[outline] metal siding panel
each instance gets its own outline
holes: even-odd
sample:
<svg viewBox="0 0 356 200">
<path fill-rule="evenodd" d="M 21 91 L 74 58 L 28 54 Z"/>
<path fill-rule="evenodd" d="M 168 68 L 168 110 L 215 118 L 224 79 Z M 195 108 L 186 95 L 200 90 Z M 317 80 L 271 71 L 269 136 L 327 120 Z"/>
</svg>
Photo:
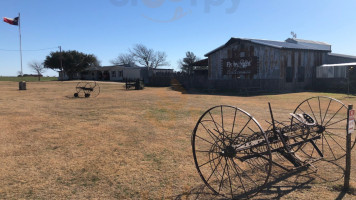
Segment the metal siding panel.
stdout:
<svg viewBox="0 0 356 200">
<path fill-rule="evenodd" d="M 208 78 L 211 79 L 212 77 L 212 60 L 210 55 L 208 58 Z"/>
</svg>

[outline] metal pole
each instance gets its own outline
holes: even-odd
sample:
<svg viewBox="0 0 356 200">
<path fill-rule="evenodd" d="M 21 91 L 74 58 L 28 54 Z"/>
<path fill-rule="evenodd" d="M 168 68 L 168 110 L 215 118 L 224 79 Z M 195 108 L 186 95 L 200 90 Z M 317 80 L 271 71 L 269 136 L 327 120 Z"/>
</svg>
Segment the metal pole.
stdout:
<svg viewBox="0 0 356 200">
<path fill-rule="evenodd" d="M 22 61 L 22 48 L 21 33 L 21 21 L 20 14 L 19 12 L 18 19 L 19 34 L 20 44 L 20 54 L 21 68 L 21 76 L 23 76 L 23 72 Z"/>
<path fill-rule="evenodd" d="M 64 78 L 64 74 L 63 70 L 62 61 L 63 57 L 62 59 L 63 55 L 62 54 L 62 50 L 61 46 L 59 46 L 60 54 L 60 60 L 61 74 L 62 78 L 61 78 L 63 82 Z"/>
<path fill-rule="evenodd" d="M 350 110 L 352 110 L 353 109 L 353 105 L 349 105 L 348 107 L 347 120 L 347 129 L 346 146 L 346 167 L 345 171 L 344 186 L 344 191 L 349 191 L 350 187 L 349 188 L 351 165 L 351 133 L 349 130 L 349 118 Z"/>
<path fill-rule="evenodd" d="M 349 94 L 350 82 L 350 69 L 348 66 L 347 70 L 348 68 L 347 72 L 348 70 L 348 96 L 349 98 Z"/>
</svg>

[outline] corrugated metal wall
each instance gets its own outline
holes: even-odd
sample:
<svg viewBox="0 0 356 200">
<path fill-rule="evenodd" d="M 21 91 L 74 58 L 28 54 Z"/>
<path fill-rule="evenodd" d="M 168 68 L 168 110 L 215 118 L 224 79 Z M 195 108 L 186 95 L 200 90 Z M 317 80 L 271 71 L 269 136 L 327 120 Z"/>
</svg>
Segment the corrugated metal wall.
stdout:
<svg viewBox="0 0 356 200">
<path fill-rule="evenodd" d="M 253 43 L 246 41 L 238 41 L 209 55 L 209 80 L 226 80 L 239 78 L 240 79 L 248 78 L 249 79 L 279 79 L 281 84 L 280 85 L 281 89 L 303 88 L 312 84 L 316 74 L 316 67 L 325 63 L 327 53 L 322 51 L 300 50 L 281 49 Z M 221 60 L 231 58 L 231 51 L 244 56 L 257 56 L 259 61 L 257 73 L 250 76 L 235 76 L 223 74 L 223 64 Z M 287 81 L 287 73 L 290 73 L 291 79 Z"/>
<path fill-rule="evenodd" d="M 316 78 L 347 78 L 347 72 L 348 66 L 324 66 L 322 67 L 317 67 L 317 71 Z"/>
</svg>

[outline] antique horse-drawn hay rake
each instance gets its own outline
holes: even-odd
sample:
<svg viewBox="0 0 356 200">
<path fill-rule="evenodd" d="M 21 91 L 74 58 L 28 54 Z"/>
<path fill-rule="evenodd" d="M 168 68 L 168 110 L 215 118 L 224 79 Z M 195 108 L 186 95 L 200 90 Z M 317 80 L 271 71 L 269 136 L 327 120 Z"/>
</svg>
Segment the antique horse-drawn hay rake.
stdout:
<svg viewBox="0 0 356 200">
<path fill-rule="evenodd" d="M 270 126 L 265 132 L 255 118 L 240 108 L 224 105 L 212 107 L 203 114 L 198 121 L 192 134 L 192 147 L 194 160 L 198 173 L 207 187 L 216 194 L 234 198 L 243 197 L 250 197 L 256 194 L 266 186 L 271 175 L 273 165 L 273 172 L 278 168 L 288 171 L 310 167 L 316 169 L 313 164 L 317 161 L 327 161 L 327 163 L 335 163 L 346 155 L 347 115 L 348 108 L 341 102 L 332 98 L 319 96 L 307 99 L 298 105 L 290 117 L 289 121 L 281 122 L 274 119 L 271 104 L 269 107 L 271 119 Z M 352 138 L 352 148 L 355 144 L 356 139 Z"/>
<path fill-rule="evenodd" d="M 100 87 L 98 83 L 96 82 L 79 82 L 76 86 L 76 93 L 74 93 L 74 97 L 84 97 L 86 98 L 91 97 L 95 97 L 99 95 L 100 93 Z"/>
</svg>

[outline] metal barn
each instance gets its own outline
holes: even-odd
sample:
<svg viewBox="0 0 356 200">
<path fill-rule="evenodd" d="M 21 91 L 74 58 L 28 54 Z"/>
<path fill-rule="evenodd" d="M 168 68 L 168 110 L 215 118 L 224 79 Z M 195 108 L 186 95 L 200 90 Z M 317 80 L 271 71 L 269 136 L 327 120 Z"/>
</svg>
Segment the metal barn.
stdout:
<svg viewBox="0 0 356 200">
<path fill-rule="evenodd" d="M 327 56 L 331 51 L 331 45 L 321 42 L 296 39 L 288 39 L 285 41 L 278 41 L 255 39 L 231 38 L 227 43 L 205 55 L 208 59 L 209 63 L 209 79 L 212 80 L 258 80 L 264 80 L 262 87 L 270 82 L 275 87 L 281 90 L 299 89 L 303 89 L 308 86 L 312 86 L 315 78 L 316 71 L 316 67 L 326 63 Z"/>
</svg>

